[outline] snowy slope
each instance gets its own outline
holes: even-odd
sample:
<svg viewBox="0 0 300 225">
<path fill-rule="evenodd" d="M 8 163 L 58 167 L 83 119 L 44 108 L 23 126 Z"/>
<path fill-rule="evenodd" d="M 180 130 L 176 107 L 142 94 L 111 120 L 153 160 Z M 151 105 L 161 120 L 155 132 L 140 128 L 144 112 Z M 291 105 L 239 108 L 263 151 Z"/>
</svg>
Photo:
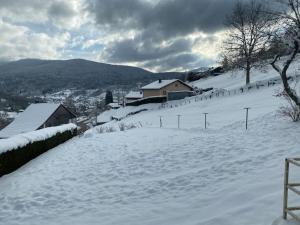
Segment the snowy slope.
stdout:
<svg viewBox="0 0 300 225">
<path fill-rule="evenodd" d="M 244 85 L 245 83 L 245 72 L 242 70 L 233 70 L 235 71 L 230 71 L 222 75 L 215 77 L 210 77 L 193 82 L 189 84 L 200 88 L 209 88 L 211 87 L 216 88 L 231 89 L 240 87 Z M 256 68 L 252 69 L 251 76 L 251 82 L 255 82 L 272 78 L 279 78 L 279 74 L 268 65 L 268 66 L 261 68 Z M 300 58 L 298 58 L 290 67 L 288 74 L 289 76 L 293 76 L 300 73 L 300 65 L 299 67 Z M 285 58 L 283 57 L 281 61 L 277 64 L 283 63 Z"/>
<path fill-rule="evenodd" d="M 299 156 L 300 135 L 300 126 L 278 116 L 275 112 L 283 102 L 274 96 L 280 85 L 232 96 L 221 97 L 206 101 L 174 102 L 173 108 L 163 108 L 153 105 L 148 110 L 126 118 L 119 122 L 112 121 L 104 125 L 117 127 L 121 123 L 141 123 L 143 127 L 122 132 L 100 133 L 94 129 L 48 152 L 11 174 L 0 178 L 0 224 L 11 225 L 61 224 L 66 225 L 96 224 L 109 225 L 271 225 L 275 219 L 280 217 L 282 212 L 283 164 L 285 157 Z M 250 106 L 249 131 L 244 131 L 245 106 Z M 203 130 L 203 112 L 208 112 L 209 129 Z M 291 203 L 299 205 L 300 197 L 291 195 Z M 300 181 L 300 176 L 296 172 L 298 168 L 293 168 L 295 180 Z M 180 124 L 181 129 L 177 129 L 177 117 L 182 114 Z M 162 116 L 163 128 L 159 128 L 159 116 Z"/>
</svg>

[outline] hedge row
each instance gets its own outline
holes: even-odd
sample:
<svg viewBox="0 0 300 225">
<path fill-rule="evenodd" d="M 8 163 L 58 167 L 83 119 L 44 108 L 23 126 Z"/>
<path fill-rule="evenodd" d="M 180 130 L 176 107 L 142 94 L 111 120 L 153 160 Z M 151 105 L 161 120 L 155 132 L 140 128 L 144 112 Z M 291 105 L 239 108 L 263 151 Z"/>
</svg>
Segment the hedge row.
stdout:
<svg viewBox="0 0 300 225">
<path fill-rule="evenodd" d="M 0 177 L 4 175 L 12 172 L 16 170 L 31 160 L 42 154 L 47 151 L 72 138 L 77 135 L 77 129 L 73 130 L 68 130 L 64 132 L 55 135 L 48 139 L 27 144 L 26 146 L 22 147 L 9 151 L 0 154 Z"/>
</svg>

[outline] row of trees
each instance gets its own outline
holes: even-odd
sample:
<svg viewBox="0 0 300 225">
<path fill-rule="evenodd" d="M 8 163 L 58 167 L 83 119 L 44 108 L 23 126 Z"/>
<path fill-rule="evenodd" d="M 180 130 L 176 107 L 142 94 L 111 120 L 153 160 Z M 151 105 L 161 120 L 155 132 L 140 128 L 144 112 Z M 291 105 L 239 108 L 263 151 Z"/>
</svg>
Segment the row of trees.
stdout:
<svg viewBox="0 0 300 225">
<path fill-rule="evenodd" d="M 300 43 L 300 0 L 274 0 L 268 3 L 257 0 L 237 2 L 233 11 L 227 20 L 228 33 L 223 45 L 223 63 L 225 67 L 234 68 L 241 68 L 245 70 L 246 76 L 246 85 L 250 83 L 251 68 L 267 63 L 271 64 L 274 69 L 282 78 L 284 89 L 284 95 L 288 97 L 299 109 L 300 107 L 300 99 L 295 90 L 289 85 L 287 72 L 291 64 L 299 53 Z M 281 56 L 285 56 L 283 63 L 279 63 Z"/>
</svg>

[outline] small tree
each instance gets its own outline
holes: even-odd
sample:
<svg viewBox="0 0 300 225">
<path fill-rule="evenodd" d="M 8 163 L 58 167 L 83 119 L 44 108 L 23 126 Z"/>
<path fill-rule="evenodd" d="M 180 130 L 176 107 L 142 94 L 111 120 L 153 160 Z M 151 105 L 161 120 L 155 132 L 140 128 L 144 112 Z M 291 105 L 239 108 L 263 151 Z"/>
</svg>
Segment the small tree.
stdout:
<svg viewBox="0 0 300 225">
<path fill-rule="evenodd" d="M 107 105 L 111 103 L 113 103 L 113 95 L 111 91 L 109 90 L 106 91 L 105 100 L 105 105 Z"/>
<path fill-rule="evenodd" d="M 223 42 L 224 54 L 227 59 L 233 62 L 232 66 L 244 69 L 246 74 L 246 84 L 250 84 L 250 74 L 251 70 L 255 65 L 259 61 L 261 52 L 265 49 L 268 42 L 269 36 L 268 34 L 271 27 L 270 24 L 270 15 L 265 13 L 265 9 L 264 5 L 260 2 L 255 0 L 251 0 L 250 2 L 237 2 L 231 15 L 228 17 L 226 25 L 229 27 L 228 35 L 227 39 Z"/>
</svg>

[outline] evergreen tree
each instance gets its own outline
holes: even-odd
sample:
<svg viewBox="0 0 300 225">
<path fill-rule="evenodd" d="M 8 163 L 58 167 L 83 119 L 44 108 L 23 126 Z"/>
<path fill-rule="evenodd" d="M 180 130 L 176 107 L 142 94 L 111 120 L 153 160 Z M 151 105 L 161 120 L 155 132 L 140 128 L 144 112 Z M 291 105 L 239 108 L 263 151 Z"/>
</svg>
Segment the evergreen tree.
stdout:
<svg viewBox="0 0 300 225">
<path fill-rule="evenodd" d="M 107 105 L 111 103 L 113 103 L 113 95 L 111 91 L 109 90 L 106 91 L 105 101 L 105 105 Z"/>
</svg>

